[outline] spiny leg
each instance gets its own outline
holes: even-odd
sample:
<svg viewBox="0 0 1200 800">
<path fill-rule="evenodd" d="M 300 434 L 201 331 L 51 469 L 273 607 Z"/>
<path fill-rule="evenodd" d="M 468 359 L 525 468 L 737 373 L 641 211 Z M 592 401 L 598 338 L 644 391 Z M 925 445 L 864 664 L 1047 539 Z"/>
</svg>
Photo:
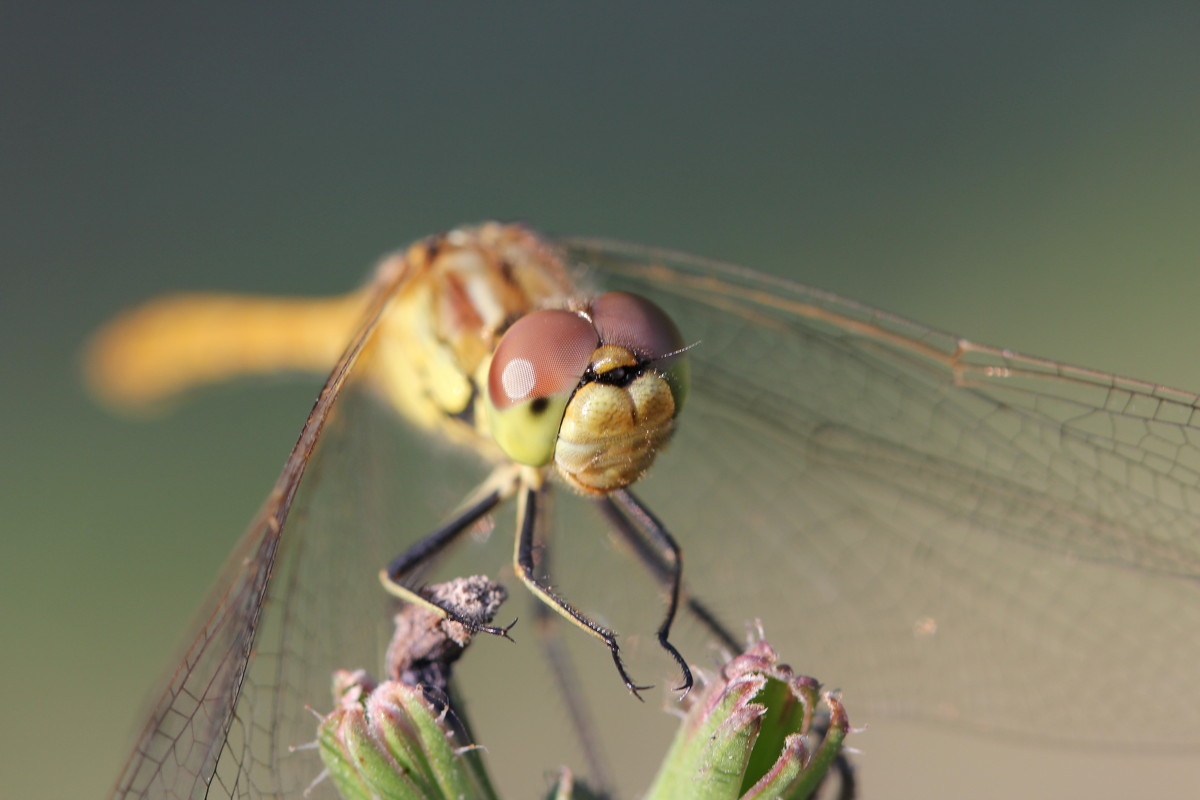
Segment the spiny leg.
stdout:
<svg viewBox="0 0 1200 800">
<path fill-rule="evenodd" d="M 672 576 L 676 571 L 672 564 L 668 564 L 663 555 L 647 538 L 654 535 L 640 526 L 635 520 L 643 519 L 654 522 L 662 533 L 666 533 L 665 528 L 641 501 L 624 491 L 639 513 L 634 515 L 626 516 L 625 506 L 617 502 L 617 498 L 607 495 L 597 499 L 596 506 L 613 530 L 653 574 L 657 580 L 669 589 Z M 745 645 L 737 640 L 704 602 L 684 592 L 686 608 L 709 630 L 710 634 L 732 653 L 742 652 Z M 853 766 L 844 752 L 837 755 L 835 763 L 840 779 L 838 800 L 854 800 L 857 796 L 856 778 Z"/>
<path fill-rule="evenodd" d="M 607 494 L 600 502 L 609 504 L 619 517 L 626 519 L 648 542 L 649 548 L 656 548 L 656 565 L 649 563 L 651 571 L 667 591 L 667 611 L 659 627 L 658 634 L 660 647 L 669 652 L 683 674 L 683 681 L 676 689 L 685 698 L 691 690 L 692 680 L 688 663 L 671 642 L 671 626 L 679 606 L 679 585 L 683 575 L 683 554 L 676 542 L 649 509 L 625 488 Z"/>
<path fill-rule="evenodd" d="M 671 568 L 631 521 L 627 519 L 618 507 L 607 496 L 597 499 L 596 507 L 610 525 L 612 529 L 654 575 L 656 579 L 665 586 L 670 580 Z M 700 621 L 713 637 L 732 653 L 742 652 L 745 642 L 740 642 L 720 620 L 708 605 L 681 587 L 681 591 L 687 610 Z"/>
<path fill-rule="evenodd" d="M 589 770 L 590 788 L 603 797 L 612 797 L 611 778 L 613 774 L 597 734 L 597 727 L 588 707 L 575 669 L 561 635 L 562 629 L 549 606 L 535 598 L 533 602 L 534 621 L 540 644 L 549 663 L 560 695 L 564 702 Z M 553 531 L 549 523 L 548 506 L 553 499 L 551 495 L 552 485 L 548 483 L 536 510 L 535 548 L 538 571 L 544 576 L 551 575 L 551 552 L 550 539 Z"/>
<path fill-rule="evenodd" d="M 471 630 L 509 638 L 508 633 L 515 624 L 515 620 L 504 628 L 483 624 L 429 599 L 403 583 L 428 566 L 477 522 L 510 497 L 517 489 L 519 472 L 514 466 L 499 467 L 469 496 L 455 517 L 411 546 L 391 562 L 388 567 L 380 572 L 380 580 L 385 590 L 404 601 L 416 604 L 437 612 Z"/>
<path fill-rule="evenodd" d="M 620 656 L 620 650 L 615 633 L 601 626 L 578 611 L 538 580 L 535 573 L 534 552 L 538 502 L 545 490 L 544 480 L 540 472 L 528 468 L 522 475 L 522 483 L 518 495 L 518 532 L 514 557 L 514 563 L 517 573 L 530 591 L 551 608 L 581 629 L 600 640 L 609 648 L 615 666 L 626 688 L 641 701 L 640 692 L 653 687 L 635 684 L 626 671 Z"/>
</svg>

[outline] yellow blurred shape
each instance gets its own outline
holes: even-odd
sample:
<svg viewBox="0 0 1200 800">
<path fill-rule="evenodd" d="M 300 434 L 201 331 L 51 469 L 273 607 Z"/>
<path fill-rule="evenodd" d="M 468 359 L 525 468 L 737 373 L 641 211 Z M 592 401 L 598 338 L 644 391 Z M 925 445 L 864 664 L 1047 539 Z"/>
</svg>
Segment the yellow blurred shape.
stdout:
<svg viewBox="0 0 1200 800">
<path fill-rule="evenodd" d="M 162 296 L 123 313 L 96 333 L 85 353 L 85 374 L 92 392 L 105 403 L 126 411 L 146 410 L 200 385 L 251 375 L 291 372 L 329 373 L 363 315 L 367 298 L 364 290 L 332 298 L 288 298 L 199 293 Z"/>
</svg>

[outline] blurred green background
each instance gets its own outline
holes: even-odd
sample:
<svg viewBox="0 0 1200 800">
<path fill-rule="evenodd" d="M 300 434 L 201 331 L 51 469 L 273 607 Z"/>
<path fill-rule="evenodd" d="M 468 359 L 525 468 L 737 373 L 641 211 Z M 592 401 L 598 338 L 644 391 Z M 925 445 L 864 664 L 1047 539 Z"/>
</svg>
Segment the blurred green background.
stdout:
<svg viewBox="0 0 1200 800">
<path fill-rule="evenodd" d="M 4 338 L 0 567 L 0 705 L 7 713 L 0 762 L 5 797 L 99 797 L 116 775 L 149 688 L 161 674 L 213 574 L 266 492 L 298 430 L 319 383 L 229 388 L 149 424 L 116 418 L 91 404 L 78 383 L 78 350 L 91 329 L 124 306 L 165 289 L 222 288 L 299 294 L 338 292 L 357 283 L 379 255 L 427 233 L 483 218 L 526 219 L 549 233 L 602 235 L 678 248 L 789 276 L 992 344 L 1199 390 L 1195 311 L 1200 285 L 1200 5 L 1182 4 L 773 3 L 738 9 L 703 2 L 640 5 L 311 3 L 99 4 L 54 2 L 0 10 L 0 74 L 3 84 L 0 324 Z M 912 751 L 860 741 L 865 796 L 1077 795 L 1098 762 L 1087 753 L 1044 762 L 1026 750 L 995 747 L 932 771 L 903 763 Z M 1145 795 L 1152 771 L 1176 795 L 1198 770 L 1178 759 L 1102 772 L 1093 796 Z"/>
</svg>

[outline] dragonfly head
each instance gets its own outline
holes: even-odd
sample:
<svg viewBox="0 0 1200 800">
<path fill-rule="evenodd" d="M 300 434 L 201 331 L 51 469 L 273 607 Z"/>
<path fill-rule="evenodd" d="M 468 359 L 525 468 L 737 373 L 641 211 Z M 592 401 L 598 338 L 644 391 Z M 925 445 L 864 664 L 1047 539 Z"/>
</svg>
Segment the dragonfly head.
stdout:
<svg viewBox="0 0 1200 800">
<path fill-rule="evenodd" d="M 489 368 L 488 391 L 492 436 L 512 460 L 532 466 L 543 466 L 553 462 L 565 480 L 580 491 L 602 493 L 629 485 L 643 475 L 670 436 L 687 391 L 688 368 L 679 331 L 664 311 L 643 297 L 615 292 L 598 296 L 585 310 L 541 310 L 522 317 L 502 337 Z"/>
</svg>

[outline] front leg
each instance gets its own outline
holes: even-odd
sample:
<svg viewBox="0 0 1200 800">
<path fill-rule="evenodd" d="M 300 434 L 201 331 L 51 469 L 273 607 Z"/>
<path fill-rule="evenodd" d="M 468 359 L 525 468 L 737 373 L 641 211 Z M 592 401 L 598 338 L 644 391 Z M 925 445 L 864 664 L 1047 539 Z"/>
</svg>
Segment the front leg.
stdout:
<svg viewBox="0 0 1200 800">
<path fill-rule="evenodd" d="M 427 608 L 465 626 L 473 632 L 482 632 L 506 638 L 515 621 L 504 627 L 491 626 L 465 616 L 453 609 L 426 597 L 405 584 L 430 565 L 477 522 L 514 494 L 519 484 L 520 469 L 511 465 L 505 465 L 496 469 L 464 502 L 459 511 L 450 521 L 412 545 L 380 572 L 380 580 L 385 590 L 404 601 Z"/>
<path fill-rule="evenodd" d="M 635 684 L 626 671 L 620 656 L 620 650 L 615 633 L 593 621 L 574 608 L 536 577 L 533 553 L 540 516 L 537 512 L 539 501 L 545 495 L 546 489 L 543 472 L 533 468 L 525 468 L 522 472 L 521 486 L 518 491 L 518 533 L 514 555 L 514 564 L 517 573 L 531 592 L 550 608 L 578 627 L 602 642 L 608 647 L 617 670 L 626 688 L 641 701 L 640 692 L 651 687 Z"/>
</svg>

